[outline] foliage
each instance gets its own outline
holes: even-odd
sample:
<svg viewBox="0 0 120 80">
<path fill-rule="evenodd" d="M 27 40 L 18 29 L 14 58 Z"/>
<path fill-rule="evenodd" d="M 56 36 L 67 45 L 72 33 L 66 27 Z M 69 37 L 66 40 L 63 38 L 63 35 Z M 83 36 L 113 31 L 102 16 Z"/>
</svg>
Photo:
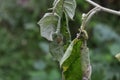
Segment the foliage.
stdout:
<svg viewBox="0 0 120 80">
<path fill-rule="evenodd" d="M 72 19 L 73 17 L 74 15 L 71 12 L 75 13 L 76 3 L 75 5 L 74 0 L 68 1 L 68 2 L 65 0 L 55 0 L 53 4 L 52 12 L 48 14 L 49 15 L 47 16 L 45 16 L 40 20 L 38 24 L 39 24 L 41 28 L 41 32 L 45 31 L 43 32 L 45 33 L 41 35 L 43 36 L 43 37 L 49 40 L 53 43 L 54 43 L 56 44 L 51 44 L 50 48 L 52 53 L 51 53 L 55 59 L 59 62 L 60 62 L 60 66 L 62 69 L 62 80 L 72 80 L 74 76 L 74 80 L 83 79 L 87 80 L 90 79 L 91 68 L 88 53 L 90 52 L 86 51 L 86 48 L 82 50 L 80 50 L 82 47 L 83 46 L 79 44 L 79 45 L 78 49 L 73 47 L 75 44 L 76 40 L 73 40 L 70 44 L 67 49 L 65 47 L 65 50 L 62 46 L 66 46 L 67 45 L 63 44 L 58 48 L 62 42 L 64 43 L 62 36 L 65 32 L 61 32 L 61 28 L 63 24 L 61 22 L 61 18 L 65 17 L 62 15 L 65 14 L 66 20 L 67 21 L 66 24 L 67 25 L 69 25 L 68 21 L 69 23 L 68 17 L 70 18 Z M 119 36 L 116 35 L 114 31 L 113 33 L 112 30 L 106 27 L 104 29 L 100 27 L 95 28 L 94 31 L 95 36 L 98 40 L 99 41 L 112 40 L 110 39 L 116 38 L 117 41 L 119 41 Z M 42 29 L 43 27 L 45 28 L 44 24 L 48 24 L 47 27 L 51 27 L 52 25 L 51 31 L 48 29 L 44 30 Z M 80 30 L 79 36 L 76 38 L 81 37 L 81 32 L 83 33 L 82 28 L 78 30 Z M 65 5 L 65 3 L 69 3 L 70 4 L 67 8 L 69 9 L 65 9 L 67 5 Z M 113 47 L 111 48 L 110 46 L 110 50 L 113 51 L 114 50 L 111 50 L 116 48 L 116 45 L 115 48 Z M 81 27 L 84 27 L 84 23 L 83 21 Z M 47 34 L 47 37 L 42 35 L 45 35 L 49 32 L 51 33 Z M 85 32 L 83 37 L 85 37 L 85 36 L 87 33 Z M 56 17 L 57 17 L 55 22 L 54 19 L 55 21 L 55 16 Z M 55 42 L 54 42 L 53 38 L 55 38 Z M 74 49 L 75 51 L 80 51 L 78 52 L 74 52 Z M 74 53 L 79 53 L 79 55 L 78 55 Z M 69 14 L 68 15 L 68 11 L 70 11 Z M 101 30 L 99 32 L 99 29 L 103 29 Z M 54 33 L 56 37 L 53 36 Z M 117 45 L 118 49 L 119 51 L 119 47 Z M 105 37 L 108 36 L 109 36 L 109 38 Z M 72 18 L 71 17 L 70 14 L 72 15 Z M 70 35 L 72 34 L 68 34 L 66 35 Z M 65 27 L 70 28 L 67 26 Z M 68 33 L 69 31 L 69 29 L 68 28 Z M 98 32 L 98 34 L 95 33 Z M 62 34 L 61 35 L 61 36 L 58 35 Z M 112 36 L 109 35 L 113 34 L 112 35 Z M 49 38 L 50 36 L 51 38 L 51 39 Z M 49 16 L 50 16 L 51 17 L 47 17 Z M 83 42 L 85 41 L 84 39 Z M 63 53 L 64 50 L 64 55 Z M 86 57 L 81 57 L 84 56 Z M 87 16 L 89 16 L 88 14 Z M 56 28 L 55 26 L 56 24 Z M 75 75 L 73 75 L 74 73 Z M 55 46 L 52 46 L 53 45 Z M 82 67 L 83 66 L 85 67 Z"/>
<path fill-rule="evenodd" d="M 54 0 L 0 0 L 0 56 L 1 54 L 0 61 L 0 80 L 60 80 L 60 76 L 59 71 L 56 67 L 56 65 L 51 57 L 49 53 L 48 46 L 48 42 L 44 39 L 40 37 L 39 32 L 39 28 L 36 23 L 38 22 L 39 18 L 43 16 L 43 12 L 44 14 L 49 6 L 50 8 L 53 1 Z M 92 20 L 89 25 L 88 24 L 87 30 L 89 34 L 89 41 L 88 45 L 90 49 L 91 61 L 93 67 L 92 80 L 120 80 L 120 73 L 119 65 L 120 67 L 120 62 L 118 62 L 114 56 L 118 53 L 119 53 L 119 46 L 120 42 L 119 37 L 120 31 L 119 27 L 120 23 L 119 17 L 114 15 L 102 13 L 98 13 Z M 74 21 L 69 21 L 70 23 L 70 30 L 72 34 L 72 39 L 75 38 L 78 28 L 78 27 L 81 23 L 81 14 L 84 12 L 88 11 L 91 7 L 83 0 L 76 0 L 77 2 L 77 9 L 76 14 L 74 18 Z M 103 2 L 99 2 L 101 1 L 99 0 L 94 0 L 102 4 L 104 4 L 108 7 L 110 6 L 115 9 L 119 11 L 119 0 L 112 0 L 114 1 L 106 0 L 101 0 Z M 104 29 L 105 25 L 109 26 L 103 30 L 104 35 L 104 40 L 100 41 L 94 34 L 95 34 L 99 33 L 93 29 L 97 28 L 98 27 L 97 26 L 102 24 L 101 30 L 102 29 Z M 67 31 L 67 28 L 65 29 L 66 24 L 65 24 L 67 20 L 63 19 L 62 19 L 64 24 L 61 31 Z M 69 33 L 64 33 L 63 36 L 65 40 L 63 41 L 65 41 L 70 38 L 65 36 L 65 35 Z M 109 28 L 112 34 L 108 36 L 109 32 Z M 65 43 L 67 44 L 71 41 L 67 42 Z M 107 38 L 112 38 L 113 39 L 109 39 Z M 101 22 L 100 24 L 97 22 Z M 110 36 L 113 35 L 114 37 Z M 67 45 L 68 46 L 63 46 L 65 47 L 69 46 Z"/>
<path fill-rule="evenodd" d="M 74 0 L 55 0 L 53 4 L 53 9 L 51 13 L 46 13 L 43 17 L 38 23 L 40 25 L 41 31 L 41 36 L 42 36 L 52 42 L 49 43 L 51 43 L 49 47 L 50 47 L 50 51 L 53 57 L 54 58 L 58 61 L 62 70 L 62 80 L 73 80 L 74 77 L 74 80 L 79 80 L 77 79 L 84 80 L 82 79 L 89 80 L 91 77 L 91 68 L 89 56 L 89 50 L 88 50 L 86 41 L 88 36 L 87 35 L 86 31 L 81 29 L 78 36 L 71 42 L 67 49 L 63 47 L 67 45 L 66 44 L 63 40 L 64 38 L 65 37 L 61 36 L 67 32 L 62 32 L 61 30 L 63 23 L 62 25 L 61 21 L 62 23 L 61 18 L 64 18 L 65 16 L 66 21 L 66 23 L 65 23 L 68 31 L 66 31 L 70 33 L 65 35 L 66 36 L 71 36 L 69 29 L 69 18 L 72 20 L 75 14 L 76 5 L 76 1 Z M 67 39 L 67 41 L 68 41 L 72 40 L 69 38 L 70 40 Z M 64 17 L 63 15 L 64 13 L 65 15 Z M 84 27 L 83 24 L 82 27 Z"/>
</svg>

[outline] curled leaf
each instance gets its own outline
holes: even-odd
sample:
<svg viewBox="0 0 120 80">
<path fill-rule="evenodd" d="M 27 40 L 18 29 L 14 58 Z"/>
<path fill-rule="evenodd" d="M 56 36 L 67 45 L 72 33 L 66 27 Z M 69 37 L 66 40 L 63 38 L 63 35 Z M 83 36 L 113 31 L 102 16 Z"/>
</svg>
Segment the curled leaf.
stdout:
<svg viewBox="0 0 120 80">
<path fill-rule="evenodd" d="M 66 14 L 71 18 L 69 19 L 73 19 L 73 18 L 75 14 L 76 5 L 76 1 L 74 0 L 64 0 L 64 7 Z"/>
<path fill-rule="evenodd" d="M 120 53 L 116 54 L 118 55 L 115 55 L 115 56 L 120 62 Z"/>
<path fill-rule="evenodd" d="M 56 13 L 60 16 L 62 16 L 63 10 L 64 10 L 67 15 L 68 15 L 70 19 L 74 19 L 73 18 L 75 14 L 76 5 L 76 1 L 74 0 L 55 0 L 53 5 Z"/>
<path fill-rule="evenodd" d="M 86 40 L 81 38 L 82 39 L 74 39 L 69 46 L 66 51 L 60 62 L 60 67 L 62 68 L 63 72 L 63 78 L 66 80 L 89 80 L 91 76 L 91 68 L 89 54 L 89 49 L 88 49 L 86 44 Z"/>
<path fill-rule="evenodd" d="M 54 8 L 53 8 L 56 13 L 60 16 L 62 17 L 63 11 L 64 10 L 63 5 L 63 0 L 55 0 L 53 4 Z"/>
<path fill-rule="evenodd" d="M 54 0 L 53 5 L 54 7 L 56 5 L 59 0 Z"/>
<path fill-rule="evenodd" d="M 90 80 L 92 70 L 91 69 L 90 59 L 89 50 L 86 44 L 86 41 L 84 41 L 81 47 L 81 55 L 80 53 L 81 59 L 82 68 L 83 76 L 83 80 Z"/>
<path fill-rule="evenodd" d="M 64 52 L 63 43 L 63 38 L 62 34 L 58 33 L 53 33 L 52 38 L 53 36 L 53 40 L 54 41 L 50 42 L 49 46 L 50 52 L 54 59 L 58 61 L 60 61 L 63 56 Z"/>
<path fill-rule="evenodd" d="M 63 78 L 66 80 L 82 80 L 82 68 L 81 65 L 82 67 L 81 63 L 80 56 L 81 51 L 80 53 L 80 49 L 82 42 L 82 41 L 78 39 L 74 39 L 69 46 L 66 51 L 60 62 L 60 67 L 62 68 L 63 72 Z"/>
<path fill-rule="evenodd" d="M 58 24 L 59 16 L 58 18 L 57 14 L 50 13 L 46 13 L 43 17 L 38 23 L 40 26 L 40 31 L 41 29 L 40 33 L 41 31 L 41 36 L 51 41 L 53 40 L 52 37 L 52 35 L 56 30 Z"/>
<path fill-rule="evenodd" d="M 74 40 L 73 40 L 67 49 L 65 53 L 60 62 L 60 66 L 63 66 L 61 65 L 65 62 L 64 61 L 68 59 L 72 52 L 74 43 Z"/>
</svg>

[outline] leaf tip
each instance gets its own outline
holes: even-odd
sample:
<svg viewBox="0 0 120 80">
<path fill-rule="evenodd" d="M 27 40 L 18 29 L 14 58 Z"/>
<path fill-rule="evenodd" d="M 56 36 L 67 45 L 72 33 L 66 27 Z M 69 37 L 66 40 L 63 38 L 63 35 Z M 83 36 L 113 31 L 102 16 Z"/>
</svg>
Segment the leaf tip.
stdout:
<svg viewBox="0 0 120 80">
<path fill-rule="evenodd" d="M 119 53 L 115 55 L 115 58 L 117 58 L 119 62 L 120 60 L 120 53 Z"/>
</svg>

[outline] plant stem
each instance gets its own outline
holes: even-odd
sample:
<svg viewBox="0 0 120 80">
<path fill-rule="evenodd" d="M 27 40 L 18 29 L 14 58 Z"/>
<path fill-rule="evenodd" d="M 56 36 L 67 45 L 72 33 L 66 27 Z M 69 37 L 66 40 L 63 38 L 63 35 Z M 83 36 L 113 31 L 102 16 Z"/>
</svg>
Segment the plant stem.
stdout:
<svg viewBox="0 0 120 80">
<path fill-rule="evenodd" d="M 98 7 L 96 7 L 94 8 L 88 12 L 88 13 L 83 15 L 82 18 L 82 24 L 80 29 L 83 30 L 84 30 L 85 27 L 92 17 L 93 15 L 99 11 L 100 11 L 100 8 Z"/>
<path fill-rule="evenodd" d="M 60 33 L 61 25 L 61 17 L 59 15 L 59 18 L 57 28 L 56 33 Z"/>
<path fill-rule="evenodd" d="M 65 12 L 66 24 L 67 29 L 70 39 L 69 43 L 70 41 L 71 43 L 71 35 L 69 27 L 69 22 L 67 14 Z"/>
<path fill-rule="evenodd" d="M 119 15 L 120 17 L 120 11 L 113 10 L 108 8 L 103 7 L 96 3 L 90 0 L 86 0 L 87 2 L 96 7 L 98 7 L 102 10 L 101 11 L 107 12 L 112 14 Z"/>
</svg>

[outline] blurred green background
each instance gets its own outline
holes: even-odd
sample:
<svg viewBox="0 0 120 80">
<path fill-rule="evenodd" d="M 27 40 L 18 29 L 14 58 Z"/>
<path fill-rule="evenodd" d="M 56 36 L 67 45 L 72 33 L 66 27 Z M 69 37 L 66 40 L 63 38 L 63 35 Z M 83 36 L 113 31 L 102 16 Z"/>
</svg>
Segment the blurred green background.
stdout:
<svg viewBox="0 0 120 80">
<path fill-rule="evenodd" d="M 43 16 L 45 12 L 48 12 L 48 8 L 52 7 L 53 0 L 0 0 L 0 80 L 60 80 L 60 76 L 61 77 L 59 68 L 54 61 L 49 53 L 49 49 L 48 44 L 49 42 L 40 36 L 39 27 L 37 23 L 42 16 Z M 102 12 L 100 12 L 95 15 L 90 22 L 86 28 L 89 34 L 89 36 L 88 45 L 90 49 L 91 61 L 93 69 L 92 78 L 92 80 L 120 80 L 120 62 L 114 58 L 115 54 L 120 53 L 120 16 Z M 83 0 L 75 0 L 77 1 L 77 5 L 76 14 L 74 18 L 74 21 L 70 21 L 70 28 L 72 36 L 72 40 L 76 35 L 76 34 L 81 23 L 81 16 L 83 12 L 87 12 L 93 7 L 87 3 Z M 102 5 L 102 6 L 117 10 L 119 10 L 120 8 L 120 0 L 93 0 L 96 2 Z"/>
</svg>

